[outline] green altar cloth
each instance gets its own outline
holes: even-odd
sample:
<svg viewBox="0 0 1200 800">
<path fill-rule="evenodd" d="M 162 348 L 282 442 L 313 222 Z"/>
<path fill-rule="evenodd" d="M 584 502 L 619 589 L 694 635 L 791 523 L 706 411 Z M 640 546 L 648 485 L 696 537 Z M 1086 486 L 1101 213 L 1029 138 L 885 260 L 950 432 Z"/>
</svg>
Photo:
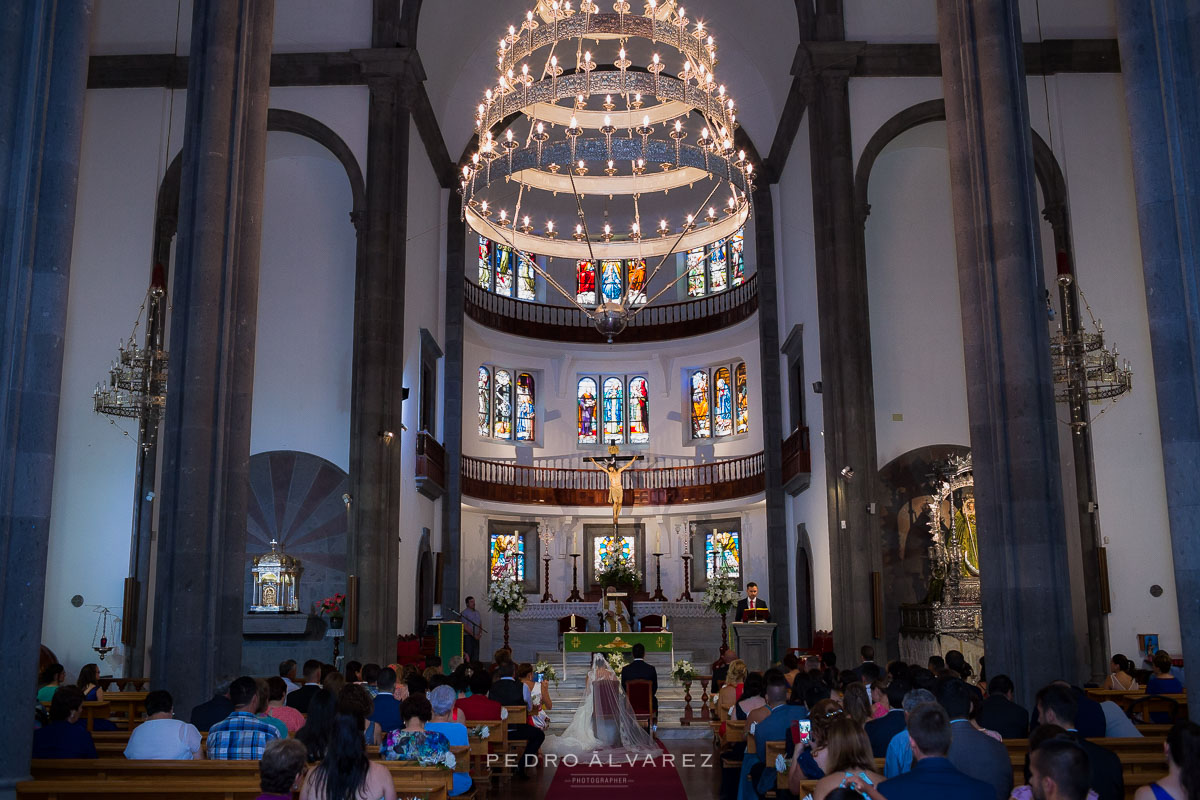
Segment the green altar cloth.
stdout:
<svg viewBox="0 0 1200 800">
<path fill-rule="evenodd" d="M 635 643 L 641 643 L 648 653 L 652 652 L 671 653 L 671 668 L 674 669 L 673 634 L 667 630 L 662 632 L 570 632 L 563 634 L 563 668 L 566 673 L 566 657 L 568 653 L 604 653 L 619 652 L 627 656 Z"/>
</svg>

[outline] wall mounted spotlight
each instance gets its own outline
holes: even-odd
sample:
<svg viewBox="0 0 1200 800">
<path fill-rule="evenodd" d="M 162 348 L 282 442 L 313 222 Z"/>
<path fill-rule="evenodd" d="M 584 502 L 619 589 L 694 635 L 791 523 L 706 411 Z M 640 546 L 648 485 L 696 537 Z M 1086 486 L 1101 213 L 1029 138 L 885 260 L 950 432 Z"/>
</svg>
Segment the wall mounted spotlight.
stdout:
<svg viewBox="0 0 1200 800">
<path fill-rule="evenodd" d="M 823 389 L 823 385 L 822 381 L 818 380 L 813 382 L 812 385 L 813 392 L 818 394 L 822 393 Z"/>
<path fill-rule="evenodd" d="M 379 436 L 385 445 L 389 445 L 394 441 L 395 435 L 393 431 L 389 430 L 385 430 L 380 432 Z"/>
<path fill-rule="evenodd" d="M 847 480 L 852 480 L 854 476 L 854 469 L 848 465 L 843 467 L 840 471 L 841 476 Z"/>
</svg>

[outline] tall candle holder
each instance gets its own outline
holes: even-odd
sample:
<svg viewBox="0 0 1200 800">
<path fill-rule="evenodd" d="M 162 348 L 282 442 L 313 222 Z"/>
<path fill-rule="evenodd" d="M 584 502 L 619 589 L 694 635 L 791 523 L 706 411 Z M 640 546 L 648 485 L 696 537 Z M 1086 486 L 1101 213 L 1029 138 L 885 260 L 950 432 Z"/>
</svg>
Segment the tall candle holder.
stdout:
<svg viewBox="0 0 1200 800">
<path fill-rule="evenodd" d="M 661 557 L 663 553 L 657 552 L 652 554 L 655 559 L 656 586 L 654 594 L 650 598 L 651 601 L 661 601 L 665 602 L 669 599 L 662 594 L 661 579 Z"/>
<path fill-rule="evenodd" d="M 538 534 L 542 544 L 544 571 L 544 584 L 545 590 L 540 601 L 541 603 L 552 602 L 557 602 L 550 591 L 549 572 L 549 568 L 552 557 L 550 553 L 550 549 L 554 538 L 554 533 L 544 521 L 539 521 L 538 526 Z"/>
<path fill-rule="evenodd" d="M 577 560 L 582 555 L 578 552 L 569 554 L 572 559 L 572 590 L 566 602 L 582 602 L 584 599 L 580 593 L 578 588 L 577 575 Z"/>
<path fill-rule="evenodd" d="M 694 602 L 690 592 L 690 561 L 692 557 L 690 554 L 683 554 L 681 557 L 684 563 L 684 590 L 676 602 L 686 601 L 687 602 Z"/>
</svg>

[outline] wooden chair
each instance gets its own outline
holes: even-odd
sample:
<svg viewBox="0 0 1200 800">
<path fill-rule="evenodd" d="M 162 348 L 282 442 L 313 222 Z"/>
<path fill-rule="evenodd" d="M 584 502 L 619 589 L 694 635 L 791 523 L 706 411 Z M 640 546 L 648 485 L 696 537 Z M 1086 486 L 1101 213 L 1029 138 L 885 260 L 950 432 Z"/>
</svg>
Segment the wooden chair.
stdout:
<svg viewBox="0 0 1200 800">
<path fill-rule="evenodd" d="M 1128 717 L 1132 720 L 1136 714 L 1141 714 L 1140 719 L 1148 722 L 1153 719 L 1152 714 L 1166 714 L 1171 724 L 1186 718 L 1186 705 L 1178 702 L 1174 697 L 1163 695 L 1147 695 L 1130 700 L 1125 710 Z"/>
<path fill-rule="evenodd" d="M 627 681 L 626 688 L 626 695 L 630 704 L 633 709 L 635 718 L 642 727 L 649 730 L 654 721 L 653 700 L 653 682 L 646 679 L 635 679 Z"/>
<path fill-rule="evenodd" d="M 666 615 L 652 614 L 640 618 L 639 625 L 641 632 L 662 632 L 668 630 Z"/>
</svg>

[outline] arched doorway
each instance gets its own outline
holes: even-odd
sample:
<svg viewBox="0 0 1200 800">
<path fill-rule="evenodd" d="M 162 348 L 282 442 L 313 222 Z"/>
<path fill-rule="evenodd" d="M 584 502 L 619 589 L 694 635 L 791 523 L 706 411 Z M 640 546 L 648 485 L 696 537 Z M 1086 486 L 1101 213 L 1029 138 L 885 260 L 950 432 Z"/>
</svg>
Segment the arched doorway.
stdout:
<svg viewBox="0 0 1200 800">
<path fill-rule="evenodd" d="M 811 555 L 811 549 L 805 524 L 801 523 L 797 527 L 796 559 L 795 570 L 797 629 L 796 643 L 805 647 L 813 641 L 814 627 L 814 612 Z"/>
<path fill-rule="evenodd" d="M 416 586 L 414 630 L 419 634 L 423 632 L 426 624 L 433 615 L 434 595 L 434 576 L 433 559 L 429 542 L 429 529 L 423 529 L 419 550 L 417 565 Z"/>
</svg>

